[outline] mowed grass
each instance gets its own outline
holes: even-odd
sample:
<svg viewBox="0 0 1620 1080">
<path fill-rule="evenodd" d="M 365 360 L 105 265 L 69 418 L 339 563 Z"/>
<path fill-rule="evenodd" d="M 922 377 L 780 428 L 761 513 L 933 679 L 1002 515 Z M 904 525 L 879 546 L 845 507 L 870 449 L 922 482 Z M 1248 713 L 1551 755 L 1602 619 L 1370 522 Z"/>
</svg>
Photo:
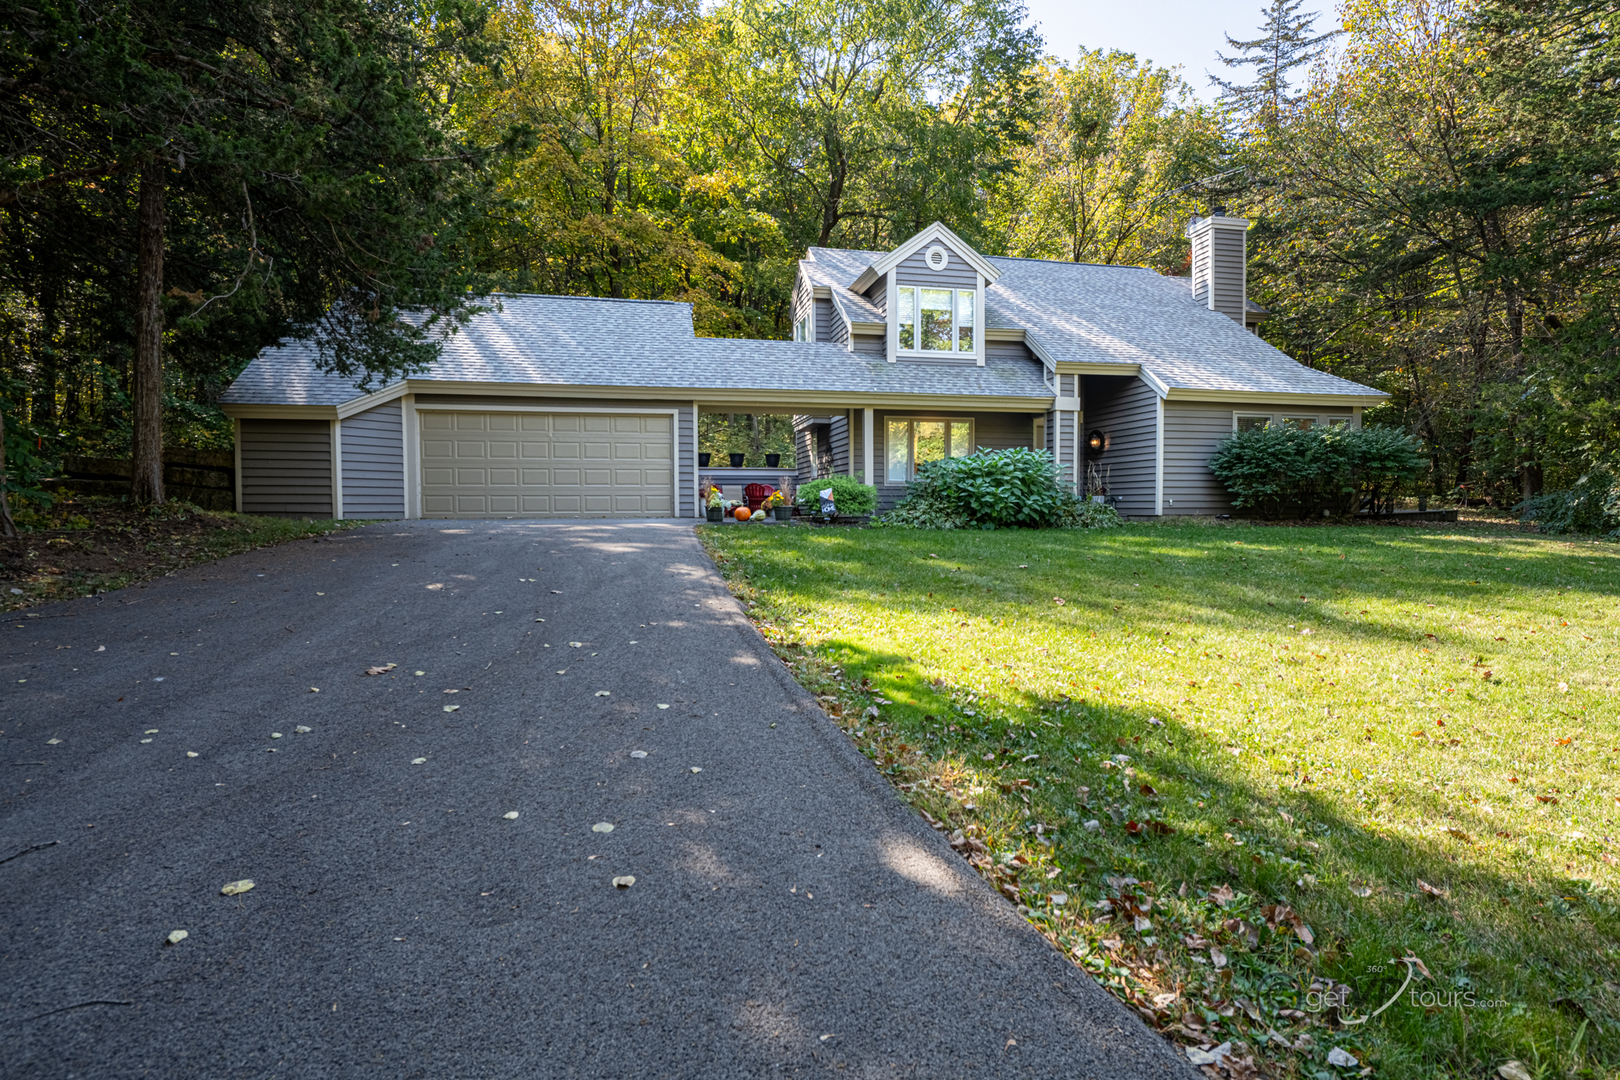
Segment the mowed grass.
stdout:
<svg viewBox="0 0 1620 1080">
<path fill-rule="evenodd" d="M 1168 1036 L 1192 1047 L 1233 1042 L 1223 1075 L 1344 1076 L 1359 1070 L 1327 1063 L 1337 1047 L 1381 1077 L 1494 1077 L 1511 1060 L 1532 1077 L 1620 1075 L 1620 913 L 1617 909 L 1620 736 L 1620 551 L 1615 545 L 1462 530 L 1208 526 L 1137 526 L 1094 532 L 937 532 L 724 526 L 699 533 L 774 648 L 908 798 L 1053 941 Z"/>
</svg>

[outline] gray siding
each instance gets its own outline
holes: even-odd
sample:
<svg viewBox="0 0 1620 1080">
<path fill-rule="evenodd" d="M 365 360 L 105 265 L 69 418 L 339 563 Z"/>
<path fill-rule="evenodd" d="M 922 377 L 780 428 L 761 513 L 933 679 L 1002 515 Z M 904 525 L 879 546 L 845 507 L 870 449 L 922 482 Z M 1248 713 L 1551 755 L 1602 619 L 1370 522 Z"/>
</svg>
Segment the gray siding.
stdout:
<svg viewBox="0 0 1620 1080">
<path fill-rule="evenodd" d="M 880 310 L 887 314 L 887 275 L 878 278 L 867 290 L 865 296 Z"/>
<path fill-rule="evenodd" d="M 847 343 L 849 337 L 848 328 L 844 320 L 836 311 L 832 310 L 831 301 L 828 301 L 828 323 L 825 337 L 821 339 L 836 345 L 843 345 Z"/>
<path fill-rule="evenodd" d="M 886 355 L 886 338 L 881 335 L 855 334 L 853 352 L 882 357 Z"/>
<path fill-rule="evenodd" d="M 988 359 L 1007 358 L 1014 358 L 1024 360 L 1036 364 L 1041 363 L 1022 341 L 993 340 L 985 342 L 985 351 Z"/>
<path fill-rule="evenodd" d="M 849 422 L 846 414 L 838 414 L 833 417 L 829 427 L 829 434 L 832 451 L 833 474 L 847 475 L 850 470 L 851 452 Z"/>
<path fill-rule="evenodd" d="M 1324 409 L 1308 406 L 1292 409 L 1271 405 L 1246 405 L 1240 402 L 1222 403 L 1165 401 L 1164 484 L 1165 514 L 1228 514 L 1235 513 L 1225 489 L 1208 469 L 1208 460 L 1222 441 L 1233 433 L 1233 413 L 1283 415 L 1317 415 L 1325 422 L 1337 418 L 1352 419 L 1347 409 Z"/>
<path fill-rule="evenodd" d="M 978 284 L 978 272 L 949 245 L 941 244 L 950 256 L 948 264 L 943 271 L 934 271 L 927 265 L 925 254 L 931 244 L 925 246 L 900 263 L 895 269 L 895 284 L 905 284 L 957 288 L 976 288 Z"/>
<path fill-rule="evenodd" d="M 1109 495 L 1118 497 L 1120 514 L 1130 517 L 1145 517 L 1154 515 L 1156 458 L 1156 396 L 1152 389 L 1135 376 L 1084 376 L 1083 380 L 1084 422 L 1087 430 L 1098 429 L 1105 433 L 1107 444 L 1100 456 L 1086 461 L 1087 472 L 1094 465 L 1106 480 Z"/>
<path fill-rule="evenodd" d="M 874 469 L 877 475 L 878 512 L 889 510 L 905 496 L 909 485 L 902 483 L 888 483 L 887 478 L 886 422 L 889 417 L 903 418 L 920 417 L 927 419 L 971 419 L 974 423 L 974 450 L 997 450 L 1019 447 L 1031 448 L 1034 431 L 1033 425 L 1038 414 L 1019 412 L 944 412 L 900 410 L 874 410 Z"/>
<path fill-rule="evenodd" d="M 1200 303 L 1224 314 L 1241 324 L 1245 323 L 1245 288 L 1246 235 L 1242 228 L 1223 226 L 1213 223 L 1228 219 L 1211 219 L 1211 223 L 1203 225 L 1193 240 L 1191 266 L 1193 296 Z"/>
<path fill-rule="evenodd" d="M 676 460 L 676 483 L 678 496 L 675 511 L 677 517 L 697 517 L 697 465 L 693 406 L 689 404 L 678 412 L 676 420 L 677 447 Z"/>
<path fill-rule="evenodd" d="M 349 518 L 403 519 L 405 511 L 403 418 L 402 402 L 395 400 L 343 420 L 340 424 L 343 514 Z"/>
<path fill-rule="evenodd" d="M 1078 475 L 1074 464 L 1077 460 L 1078 436 L 1076 423 L 1078 414 L 1071 410 L 1064 410 L 1056 413 L 1057 419 L 1056 435 L 1057 439 L 1056 457 L 1059 464 L 1059 480 L 1072 488 L 1081 479 Z"/>
<path fill-rule="evenodd" d="M 270 515 L 332 517 L 332 469 L 330 421 L 321 420 L 242 419 L 241 423 L 241 470 L 242 511 Z"/>
<path fill-rule="evenodd" d="M 834 310 L 832 300 L 824 298 L 818 298 L 813 301 L 812 341 L 823 342 L 833 340 L 833 327 L 838 324 L 842 333 L 841 321 Z"/>
</svg>

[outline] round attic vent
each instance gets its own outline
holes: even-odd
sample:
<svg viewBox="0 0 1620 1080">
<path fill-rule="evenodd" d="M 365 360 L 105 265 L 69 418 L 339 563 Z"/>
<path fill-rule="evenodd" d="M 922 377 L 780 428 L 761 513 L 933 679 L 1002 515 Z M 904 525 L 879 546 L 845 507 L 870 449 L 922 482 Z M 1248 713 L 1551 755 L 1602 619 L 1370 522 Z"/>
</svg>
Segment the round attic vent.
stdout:
<svg viewBox="0 0 1620 1080">
<path fill-rule="evenodd" d="M 934 271 L 942 271 L 949 265 L 949 256 L 945 249 L 937 244 L 927 249 L 925 256 L 925 260 L 930 269 Z"/>
</svg>

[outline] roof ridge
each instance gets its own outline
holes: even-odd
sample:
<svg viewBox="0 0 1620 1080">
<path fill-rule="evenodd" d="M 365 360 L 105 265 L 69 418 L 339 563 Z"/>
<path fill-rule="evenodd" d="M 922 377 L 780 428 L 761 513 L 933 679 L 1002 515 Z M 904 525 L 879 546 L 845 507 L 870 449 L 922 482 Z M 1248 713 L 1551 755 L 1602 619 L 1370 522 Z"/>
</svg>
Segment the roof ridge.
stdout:
<svg viewBox="0 0 1620 1080">
<path fill-rule="evenodd" d="M 984 257 L 991 260 L 1007 261 L 1032 262 L 1056 266 L 1080 266 L 1098 268 L 1129 270 L 1142 270 L 1154 273 L 1161 277 L 1169 277 L 1151 270 L 1151 268 L 1126 264 L 1103 264 L 1087 262 L 1075 262 L 1067 260 L 1033 258 L 997 255 L 991 255 Z"/>
<path fill-rule="evenodd" d="M 583 296 L 568 294 L 553 294 L 518 292 L 505 292 L 498 291 L 485 294 L 485 298 L 521 298 L 587 300 L 608 303 L 643 304 L 663 304 L 673 306 L 691 306 L 691 301 L 610 297 Z"/>
</svg>

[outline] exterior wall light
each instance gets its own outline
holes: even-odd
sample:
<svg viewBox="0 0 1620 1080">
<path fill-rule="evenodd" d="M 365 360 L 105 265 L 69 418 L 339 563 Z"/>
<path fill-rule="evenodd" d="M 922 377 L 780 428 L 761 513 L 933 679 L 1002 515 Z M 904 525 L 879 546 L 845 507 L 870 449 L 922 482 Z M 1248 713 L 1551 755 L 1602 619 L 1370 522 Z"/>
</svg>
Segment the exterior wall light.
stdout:
<svg viewBox="0 0 1620 1080">
<path fill-rule="evenodd" d="M 1107 441 L 1104 433 L 1099 430 L 1092 430 L 1087 437 L 1086 444 L 1089 454 L 1094 457 L 1100 455 L 1104 449 Z"/>
</svg>

